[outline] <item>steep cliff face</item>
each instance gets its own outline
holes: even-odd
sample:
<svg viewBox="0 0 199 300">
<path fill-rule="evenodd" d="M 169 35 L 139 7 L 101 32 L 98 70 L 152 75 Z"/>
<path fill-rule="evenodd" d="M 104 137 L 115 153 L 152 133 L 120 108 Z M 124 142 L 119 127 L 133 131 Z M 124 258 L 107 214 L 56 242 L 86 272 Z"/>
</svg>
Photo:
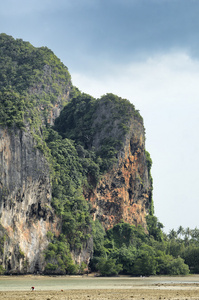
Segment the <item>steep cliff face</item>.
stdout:
<svg viewBox="0 0 199 300">
<path fill-rule="evenodd" d="M 46 123 L 53 124 L 60 111 L 69 100 L 69 96 L 72 86 L 68 70 L 48 48 L 35 48 L 30 44 L 21 40 L 15 40 L 11 37 L 0 33 L 0 54 L 1 58 L 0 67 L 1 71 L 0 78 L 0 225 L 0 239 L 1 243 L 0 256 L 0 262 L 7 272 L 14 273 L 44 271 L 44 251 L 49 243 L 47 232 L 51 231 L 57 237 L 61 231 L 61 222 L 54 212 L 51 205 L 52 195 L 52 186 L 50 178 L 49 164 L 43 151 L 43 132 Z"/>
<path fill-rule="evenodd" d="M 130 132 L 125 136 L 124 147 L 119 151 L 117 164 L 103 176 L 97 186 L 91 194 L 87 196 L 89 201 L 93 204 L 93 217 L 99 219 L 103 225 L 105 229 L 109 229 L 122 220 L 128 223 L 137 225 L 139 224 L 146 228 L 146 217 L 149 213 L 151 193 L 151 184 L 149 177 L 145 154 L 144 137 L 144 129 L 142 124 L 138 120 L 134 120 L 130 127 Z"/>
<path fill-rule="evenodd" d="M 104 96 L 97 107 L 93 124 L 93 128 L 102 128 L 95 131 L 92 141 L 92 147 L 95 147 L 96 151 L 100 151 L 105 141 L 114 140 L 119 144 L 115 162 L 112 166 L 102 177 L 94 190 L 86 195 L 87 199 L 93 204 L 93 218 L 100 220 L 106 230 L 111 228 L 122 220 L 125 222 L 136 225 L 141 224 L 146 230 L 146 217 L 149 213 L 151 205 L 152 191 L 152 186 L 149 174 L 149 170 L 147 164 L 145 150 L 145 131 L 142 119 L 137 112 L 133 112 L 124 122 L 125 114 L 120 112 L 123 108 L 117 105 L 111 101 L 107 101 Z M 129 105 L 129 111 L 132 109 Z M 102 126 L 98 125 L 105 124 Z"/>
<path fill-rule="evenodd" d="M 51 187 L 49 173 L 49 167 L 45 158 L 37 148 L 29 130 L 23 131 L 18 129 L 12 130 L 0 128 L 0 205 L 1 225 L 6 229 L 7 237 L 4 245 L 3 258 L 3 264 L 8 271 L 15 272 L 26 272 L 42 271 L 44 258 L 43 260 L 42 252 L 48 244 L 47 232 L 51 231 L 57 234 L 61 231 L 58 220 L 54 214 L 51 207 Z"/>
<path fill-rule="evenodd" d="M 36 82 L 31 85 L 28 90 L 28 94 L 37 100 L 37 106 L 41 116 L 43 120 L 43 122 L 47 122 L 48 124 L 53 125 L 55 120 L 59 115 L 64 106 L 70 99 L 70 93 L 72 86 L 71 80 L 67 80 L 67 78 L 64 79 L 67 81 L 60 81 L 53 69 L 53 67 L 46 63 L 42 68 L 39 81 Z M 48 101 L 45 101 L 47 97 Z M 48 97 L 45 96 L 48 95 Z"/>
<path fill-rule="evenodd" d="M 95 153 L 94 161 L 92 165 L 88 170 L 87 175 L 90 186 L 85 186 L 84 191 L 85 198 L 92 203 L 92 212 L 94 220 L 98 218 L 106 230 L 111 228 L 122 220 L 131 224 L 137 225 L 140 224 L 146 229 L 146 217 L 149 213 L 152 205 L 152 185 L 145 150 L 145 130 L 143 125 L 143 121 L 139 113 L 129 101 L 120 98 L 112 94 L 107 94 L 96 101 L 87 95 L 73 100 L 69 105 L 65 107 L 60 117 L 56 122 L 56 129 L 65 137 L 72 137 L 78 145 L 83 145 L 88 152 Z M 97 162 L 100 167 L 100 176 L 95 175 L 97 172 L 95 168 L 94 162 Z M 89 154 L 84 154 L 84 157 L 89 156 Z M 73 114 L 71 118 L 71 110 Z"/>
</svg>

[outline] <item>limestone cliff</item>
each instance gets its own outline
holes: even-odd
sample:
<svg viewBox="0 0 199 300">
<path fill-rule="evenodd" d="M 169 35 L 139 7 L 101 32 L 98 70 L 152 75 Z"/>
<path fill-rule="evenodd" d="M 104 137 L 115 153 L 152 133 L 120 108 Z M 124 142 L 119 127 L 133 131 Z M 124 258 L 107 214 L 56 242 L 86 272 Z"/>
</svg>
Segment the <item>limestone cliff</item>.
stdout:
<svg viewBox="0 0 199 300">
<path fill-rule="evenodd" d="M 0 54 L 2 58 L 0 80 L 0 272 L 2 267 L 9 273 L 25 273 L 44 272 L 52 274 L 78 273 L 80 269 L 88 265 L 93 253 L 93 220 L 98 219 L 106 230 L 111 228 L 122 220 L 131 224 L 140 225 L 146 230 L 146 218 L 152 207 L 152 186 L 149 167 L 145 150 L 145 133 L 142 119 L 139 113 L 129 101 L 118 97 L 112 94 L 108 94 L 97 99 L 82 93 L 72 86 L 70 75 L 67 69 L 53 53 L 45 47 L 35 48 L 28 43 L 0 34 Z"/>
<path fill-rule="evenodd" d="M 88 200 L 92 202 L 94 212 L 93 217 L 99 219 L 103 224 L 105 229 L 109 229 L 122 220 L 128 223 L 137 225 L 140 224 L 146 228 L 146 217 L 149 213 L 151 192 L 151 184 L 149 178 L 145 155 L 144 140 L 141 123 L 140 125 L 141 132 L 131 132 L 127 138 L 126 136 L 125 146 L 119 154 L 118 161 L 116 165 L 104 175 L 92 193 L 88 196 Z"/>
<path fill-rule="evenodd" d="M 60 231 L 60 226 L 56 217 L 51 208 L 51 187 L 49 173 L 49 167 L 45 158 L 35 146 L 36 145 L 28 129 L 24 131 L 17 129 L 8 130 L 7 128 L 0 128 L 0 206 L 1 224 L 4 228 L 8 237 L 4 245 L 3 258 L 3 264 L 8 271 L 17 272 L 26 272 L 42 271 L 44 259 L 41 254 L 47 245 L 48 241 L 46 236 L 48 231 L 54 231 L 57 235 Z"/>
<path fill-rule="evenodd" d="M 122 220 L 130 224 L 141 225 L 146 229 L 146 217 L 149 213 L 152 205 L 152 185 L 150 175 L 150 171 L 147 164 L 147 159 L 145 151 L 145 131 L 142 119 L 136 111 L 132 113 L 126 121 L 124 121 L 125 115 L 124 111 L 120 117 L 118 115 L 124 104 L 121 100 L 121 107 L 116 105 L 113 101 L 107 102 L 107 98 L 103 97 L 97 107 L 93 124 L 93 128 L 98 128 L 93 135 L 92 145 L 98 152 L 101 148 L 104 140 L 120 140 L 120 145 L 116 154 L 116 161 L 108 171 L 102 176 L 95 189 L 86 194 L 87 199 L 93 204 L 93 218 L 99 219 L 106 230 L 111 228 Z M 104 123 L 103 127 L 98 125 Z M 132 109 L 129 105 L 129 112 Z M 122 125 L 121 120 L 125 122 Z M 113 96 L 109 95 L 110 99 Z M 125 126 L 126 131 L 123 130 Z"/>
<path fill-rule="evenodd" d="M 61 231 L 60 219 L 56 216 L 51 206 L 52 192 L 49 163 L 43 151 L 43 130 L 46 123 L 52 124 L 65 103 L 69 102 L 69 92 L 72 86 L 69 74 L 66 67 L 59 61 L 48 48 L 35 48 L 28 43 L 21 40 L 15 40 L 9 36 L 0 34 L 0 52 L 1 58 L 0 67 L 1 71 L 0 80 L 0 225 L 0 263 L 8 273 L 31 273 L 44 270 L 44 252 L 49 242 L 46 232 L 51 231 L 57 236 Z"/>
</svg>

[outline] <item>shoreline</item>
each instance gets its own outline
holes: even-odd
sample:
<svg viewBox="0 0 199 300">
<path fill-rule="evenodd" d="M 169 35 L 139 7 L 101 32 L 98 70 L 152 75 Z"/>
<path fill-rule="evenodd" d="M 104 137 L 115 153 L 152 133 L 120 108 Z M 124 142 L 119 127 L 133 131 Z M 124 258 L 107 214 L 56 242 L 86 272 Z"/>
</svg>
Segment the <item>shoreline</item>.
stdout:
<svg viewBox="0 0 199 300">
<path fill-rule="evenodd" d="M 187 299 L 198 300 L 199 289 L 174 289 L 176 290 L 169 289 L 163 290 L 153 289 L 149 289 L 145 288 L 141 289 L 133 288 L 135 289 L 125 290 L 121 289 L 117 290 L 103 290 L 99 289 L 95 290 L 80 290 L 46 291 L 35 291 L 33 292 L 29 291 L 19 292 L 21 291 L 9 292 L 0 292 L 0 299 L 7 300 L 15 299 L 16 300 L 28 299 L 37 300 L 52 300 L 50 299 L 57 300 L 104 300 L 138 300 L 142 299 L 149 300 L 157 300 L 161 299 L 168 300 L 189 300 Z"/>
<path fill-rule="evenodd" d="M 32 277 L 34 278 L 38 277 L 39 278 L 87 278 L 108 279 L 112 278 L 111 279 L 123 278 L 138 279 L 146 278 L 144 279 L 159 278 L 170 278 L 175 279 L 192 278 L 197 279 L 199 282 L 199 274 L 178 275 L 160 275 L 140 276 L 125 275 L 107 276 L 102 276 L 96 273 L 90 273 L 87 275 L 88 274 L 76 275 L 66 275 L 58 274 L 54 275 L 40 274 L 6 274 L 0 275 L 0 280 L 3 278 L 23 278 L 21 277 L 28 278 Z"/>
<path fill-rule="evenodd" d="M 52 276 L 28 274 L 26 275 L 0 275 L 0 299 L 5 300 L 22 300 L 26 299 L 39 300 L 118 300 L 155 300 L 159 299 L 170 300 L 184 300 L 186 299 L 199 300 L 199 275 L 177 276 L 161 276 L 139 277 L 132 277 L 127 275 L 123 275 L 115 277 L 95 277 L 94 274 L 84 275 L 54 275 Z M 31 286 L 35 286 L 35 291 L 31 291 Z"/>
<path fill-rule="evenodd" d="M 142 300 L 158 300 L 162 299 L 167 300 L 184 300 L 186 299 L 199 300 L 199 275 L 177 276 L 164 276 L 136 277 L 127 276 L 107 277 L 95 277 L 93 274 L 89 276 L 85 275 L 55 275 L 57 276 L 35 275 L 30 274 L 26 275 L 15 276 L 5 275 L 0 276 L 0 299 L 5 300 L 22 300 L 26 299 L 39 300 Z M 31 292 L 31 286 L 35 286 L 35 290 Z"/>
</svg>

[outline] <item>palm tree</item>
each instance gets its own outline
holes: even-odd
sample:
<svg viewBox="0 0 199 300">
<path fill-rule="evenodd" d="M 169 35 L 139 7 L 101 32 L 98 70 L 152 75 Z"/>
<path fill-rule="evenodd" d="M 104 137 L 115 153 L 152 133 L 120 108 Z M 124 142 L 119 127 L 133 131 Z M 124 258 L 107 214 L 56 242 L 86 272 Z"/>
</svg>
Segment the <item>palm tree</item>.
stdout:
<svg viewBox="0 0 199 300">
<path fill-rule="evenodd" d="M 199 230 L 196 226 L 196 228 L 192 230 L 192 238 L 196 240 L 197 241 L 199 241 Z"/>
<path fill-rule="evenodd" d="M 170 230 L 170 231 L 168 235 L 169 239 L 171 240 L 172 239 L 176 239 L 177 238 L 177 234 L 175 230 L 174 229 Z"/>
<path fill-rule="evenodd" d="M 191 236 L 191 232 L 192 233 L 190 228 L 188 226 L 185 230 L 185 235 L 186 235 L 189 240 Z"/>
<path fill-rule="evenodd" d="M 191 234 L 191 230 L 188 226 L 185 230 L 185 236 L 184 241 L 186 246 L 188 246 L 190 241 Z"/>
<path fill-rule="evenodd" d="M 181 226 L 180 225 L 177 231 L 177 235 L 184 236 L 185 232 L 184 228 Z"/>
</svg>

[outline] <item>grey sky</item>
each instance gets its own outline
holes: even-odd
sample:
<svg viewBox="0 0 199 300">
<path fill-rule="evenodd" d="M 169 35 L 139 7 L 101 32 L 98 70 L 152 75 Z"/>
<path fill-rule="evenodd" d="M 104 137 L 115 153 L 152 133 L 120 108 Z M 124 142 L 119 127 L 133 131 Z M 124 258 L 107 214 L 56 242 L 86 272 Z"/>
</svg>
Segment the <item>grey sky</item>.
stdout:
<svg viewBox="0 0 199 300">
<path fill-rule="evenodd" d="M 199 90 L 198 86 L 199 78 L 199 1 L 194 0 L 50 0 L 0 0 L 0 31 L 18 38 L 29 41 L 35 46 L 47 46 L 60 58 L 69 69 L 74 84 L 84 91 L 98 97 L 107 92 L 112 92 L 128 99 L 139 109 L 144 119 L 147 140 L 146 145 L 147 149 L 151 154 L 153 162 L 154 194 L 155 212 L 160 221 L 165 225 L 165 231 L 181 226 L 194 228 L 199 227 L 197 214 L 199 207 L 197 184 L 199 180 L 199 143 L 197 135 L 199 124 Z"/>
<path fill-rule="evenodd" d="M 148 56 L 156 52 L 166 52 L 176 48 L 180 49 L 182 48 L 194 55 L 198 56 L 199 36 L 198 28 L 199 24 L 198 18 L 199 4 L 198 0 L 91 0 L 59 0 L 55 1 L 37 0 L 28 1 L 22 0 L 17 1 L 13 0 L 2 0 L 0 4 L 1 27 L 6 29 L 7 33 L 11 33 L 16 37 L 21 37 L 20 33 L 35 45 L 50 45 L 56 53 L 58 48 L 60 54 L 64 59 L 67 54 L 73 59 L 71 68 L 80 68 L 86 66 L 90 58 L 92 62 L 99 57 L 101 59 L 105 58 L 113 61 L 118 61 L 127 62 L 131 59 L 142 59 L 143 56 Z M 85 56 L 82 65 L 82 56 Z"/>
</svg>

